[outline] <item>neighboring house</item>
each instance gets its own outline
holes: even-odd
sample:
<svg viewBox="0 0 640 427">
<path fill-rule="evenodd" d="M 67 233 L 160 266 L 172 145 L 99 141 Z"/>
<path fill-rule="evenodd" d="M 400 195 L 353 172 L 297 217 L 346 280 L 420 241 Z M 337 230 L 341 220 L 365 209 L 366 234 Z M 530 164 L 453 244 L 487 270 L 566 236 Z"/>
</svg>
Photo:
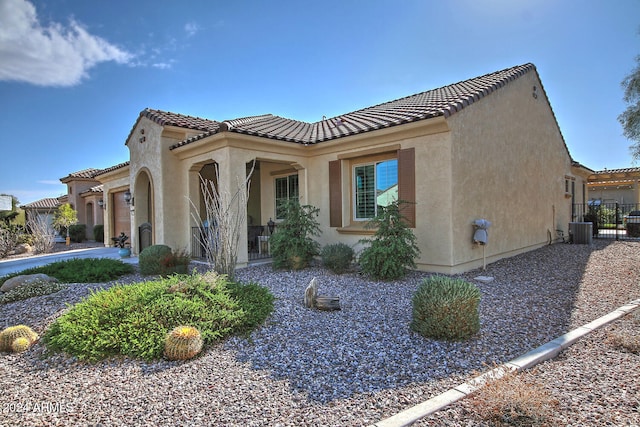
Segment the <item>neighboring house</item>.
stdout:
<svg viewBox="0 0 640 427">
<path fill-rule="evenodd" d="M 373 231 L 364 227 L 392 192 L 399 198 L 413 203 L 404 212 L 416 236 L 421 253 L 416 262 L 419 269 L 454 274 L 482 266 L 484 252 L 489 262 L 537 248 L 555 239 L 557 229 L 566 232 L 572 217 L 572 203 L 584 203 L 587 176 L 593 172 L 572 160 L 534 64 L 525 64 L 313 123 L 302 122 L 268 114 L 220 122 L 145 108 L 140 114 L 125 142 L 130 152 L 130 161 L 94 175 L 102 184 L 106 203 L 105 240 L 108 244 L 130 217 L 131 244 L 135 253 L 152 243 L 195 251 L 193 235 L 204 215 L 199 176 L 215 180 L 215 167 L 219 168 L 218 189 L 233 192 L 256 160 L 247 210 L 250 224 L 264 226 L 273 218 L 277 223 L 281 216 L 279 202 L 290 197 L 320 208 L 321 245 L 342 242 L 360 249 L 359 239 L 371 237 Z M 488 242 L 483 251 L 473 240 L 475 219 L 491 220 Z M 246 235 L 241 238 L 238 262 L 241 267 L 248 262 L 248 250 L 252 245 Z M 132 198 L 125 213 L 123 205 L 126 193 Z"/>
<path fill-rule="evenodd" d="M 38 215 L 42 218 L 46 218 L 48 224 L 52 224 L 54 212 L 64 203 L 69 203 L 77 214 L 78 224 L 86 224 L 86 239 L 93 240 L 93 230 L 94 226 L 103 224 L 105 216 L 103 210 L 103 196 L 102 185 L 93 177 L 102 170 L 98 169 L 85 169 L 85 170 L 74 172 L 60 179 L 62 183 L 67 185 L 67 194 L 56 198 L 47 198 L 23 205 L 20 207 L 26 211 L 26 221 L 34 215 Z M 56 240 L 60 240 L 57 236 Z"/>
<path fill-rule="evenodd" d="M 45 198 L 26 204 L 20 206 L 25 212 L 25 224 L 28 226 L 34 223 L 40 225 L 46 226 L 47 228 L 54 237 L 54 241 L 59 242 L 64 242 L 65 238 L 59 235 L 59 233 L 53 227 L 54 212 L 57 210 L 61 203 L 61 198 Z"/>
<path fill-rule="evenodd" d="M 101 170 L 97 169 L 91 168 L 72 173 L 65 177 L 60 179 L 62 183 L 67 185 L 67 192 L 66 199 L 61 203 L 69 203 L 77 213 L 78 224 L 86 224 L 86 237 L 89 241 L 93 239 L 93 227 L 104 223 L 104 214 L 102 210 L 101 201 L 103 199 L 102 186 L 94 177 Z"/>
<path fill-rule="evenodd" d="M 640 201 L 640 168 L 627 168 L 620 169 L 597 171 L 588 176 L 589 199 L 600 201 L 602 203 L 616 203 L 628 205 L 637 205 Z"/>
</svg>

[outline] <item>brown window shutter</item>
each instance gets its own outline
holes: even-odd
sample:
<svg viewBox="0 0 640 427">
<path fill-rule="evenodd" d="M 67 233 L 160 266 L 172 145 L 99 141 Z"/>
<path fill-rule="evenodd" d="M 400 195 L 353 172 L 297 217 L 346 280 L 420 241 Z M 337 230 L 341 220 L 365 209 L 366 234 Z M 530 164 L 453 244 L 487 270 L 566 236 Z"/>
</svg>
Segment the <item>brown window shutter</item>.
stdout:
<svg viewBox="0 0 640 427">
<path fill-rule="evenodd" d="M 341 179 L 341 160 L 329 161 L 329 192 L 330 198 L 329 202 L 330 216 L 330 227 L 342 227 L 342 194 L 341 190 L 342 186 Z"/>
<path fill-rule="evenodd" d="M 398 150 L 398 199 L 410 203 L 403 206 L 402 214 L 407 220 L 410 227 L 415 227 L 416 221 L 415 194 L 415 149 L 411 148 Z"/>
</svg>

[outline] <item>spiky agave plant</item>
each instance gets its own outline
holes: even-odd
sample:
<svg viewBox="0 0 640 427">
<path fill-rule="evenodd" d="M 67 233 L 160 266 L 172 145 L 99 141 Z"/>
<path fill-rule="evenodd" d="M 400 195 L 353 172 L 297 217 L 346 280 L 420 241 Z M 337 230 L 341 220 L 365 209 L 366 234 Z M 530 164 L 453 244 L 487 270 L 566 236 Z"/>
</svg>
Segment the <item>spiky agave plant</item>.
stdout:
<svg viewBox="0 0 640 427">
<path fill-rule="evenodd" d="M 203 342 L 200 332 L 195 327 L 189 326 L 178 326 L 168 333 L 165 340 L 165 356 L 170 360 L 187 360 L 197 355 L 202 350 Z"/>
<path fill-rule="evenodd" d="M 18 325 L 16 326 L 12 326 L 5 329 L 0 332 L 0 351 L 5 352 L 14 351 L 13 347 L 13 343 L 20 338 L 24 338 L 29 342 L 27 347 L 36 342 L 39 338 L 38 334 L 34 332 L 31 328 L 25 325 Z"/>
</svg>

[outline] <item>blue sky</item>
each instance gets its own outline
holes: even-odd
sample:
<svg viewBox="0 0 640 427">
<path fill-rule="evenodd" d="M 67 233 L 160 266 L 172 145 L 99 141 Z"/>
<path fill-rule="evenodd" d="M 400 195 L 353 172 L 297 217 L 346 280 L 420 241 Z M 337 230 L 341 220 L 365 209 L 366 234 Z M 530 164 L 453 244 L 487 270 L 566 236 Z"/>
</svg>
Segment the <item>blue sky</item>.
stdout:
<svg viewBox="0 0 640 427">
<path fill-rule="evenodd" d="M 218 120 L 268 113 L 311 122 L 478 76 L 526 62 L 535 63 L 573 159 L 595 170 L 634 166 L 617 117 L 625 108 L 620 82 L 631 72 L 640 53 L 640 0 L 457 0 L 447 1 L 411 0 L 269 1 L 159 0 L 113 1 L 61 0 L 52 1 L 0 0 L 0 138 L 1 144 L 0 193 L 15 195 L 22 204 L 66 193 L 59 179 L 77 170 L 109 167 L 129 159 L 125 140 L 140 111 L 147 107 Z"/>
</svg>

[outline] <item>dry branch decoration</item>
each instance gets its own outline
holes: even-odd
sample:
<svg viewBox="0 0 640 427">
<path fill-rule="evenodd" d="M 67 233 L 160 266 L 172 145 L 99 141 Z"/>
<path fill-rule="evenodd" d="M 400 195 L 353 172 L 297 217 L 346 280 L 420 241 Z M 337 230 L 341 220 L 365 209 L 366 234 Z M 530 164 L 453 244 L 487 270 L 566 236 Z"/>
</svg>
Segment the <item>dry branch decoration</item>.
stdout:
<svg viewBox="0 0 640 427">
<path fill-rule="evenodd" d="M 244 179 L 236 176 L 236 187 L 234 192 L 220 190 L 220 174 L 218 164 L 215 164 L 215 182 L 200 176 L 200 187 L 205 209 L 205 218 L 201 219 L 197 205 L 191 199 L 192 217 L 199 226 L 199 232 L 198 239 L 204 250 L 206 260 L 217 273 L 224 274 L 233 279 L 237 262 L 239 241 L 247 224 L 247 206 L 250 188 L 251 178 L 255 169 L 255 159 L 250 171 Z"/>
<path fill-rule="evenodd" d="M 29 216 L 26 225 L 27 228 L 33 236 L 32 243 L 36 253 L 48 253 L 52 251 L 54 246 L 54 229 L 47 220 L 50 212 L 45 215 L 38 214 Z"/>
</svg>

